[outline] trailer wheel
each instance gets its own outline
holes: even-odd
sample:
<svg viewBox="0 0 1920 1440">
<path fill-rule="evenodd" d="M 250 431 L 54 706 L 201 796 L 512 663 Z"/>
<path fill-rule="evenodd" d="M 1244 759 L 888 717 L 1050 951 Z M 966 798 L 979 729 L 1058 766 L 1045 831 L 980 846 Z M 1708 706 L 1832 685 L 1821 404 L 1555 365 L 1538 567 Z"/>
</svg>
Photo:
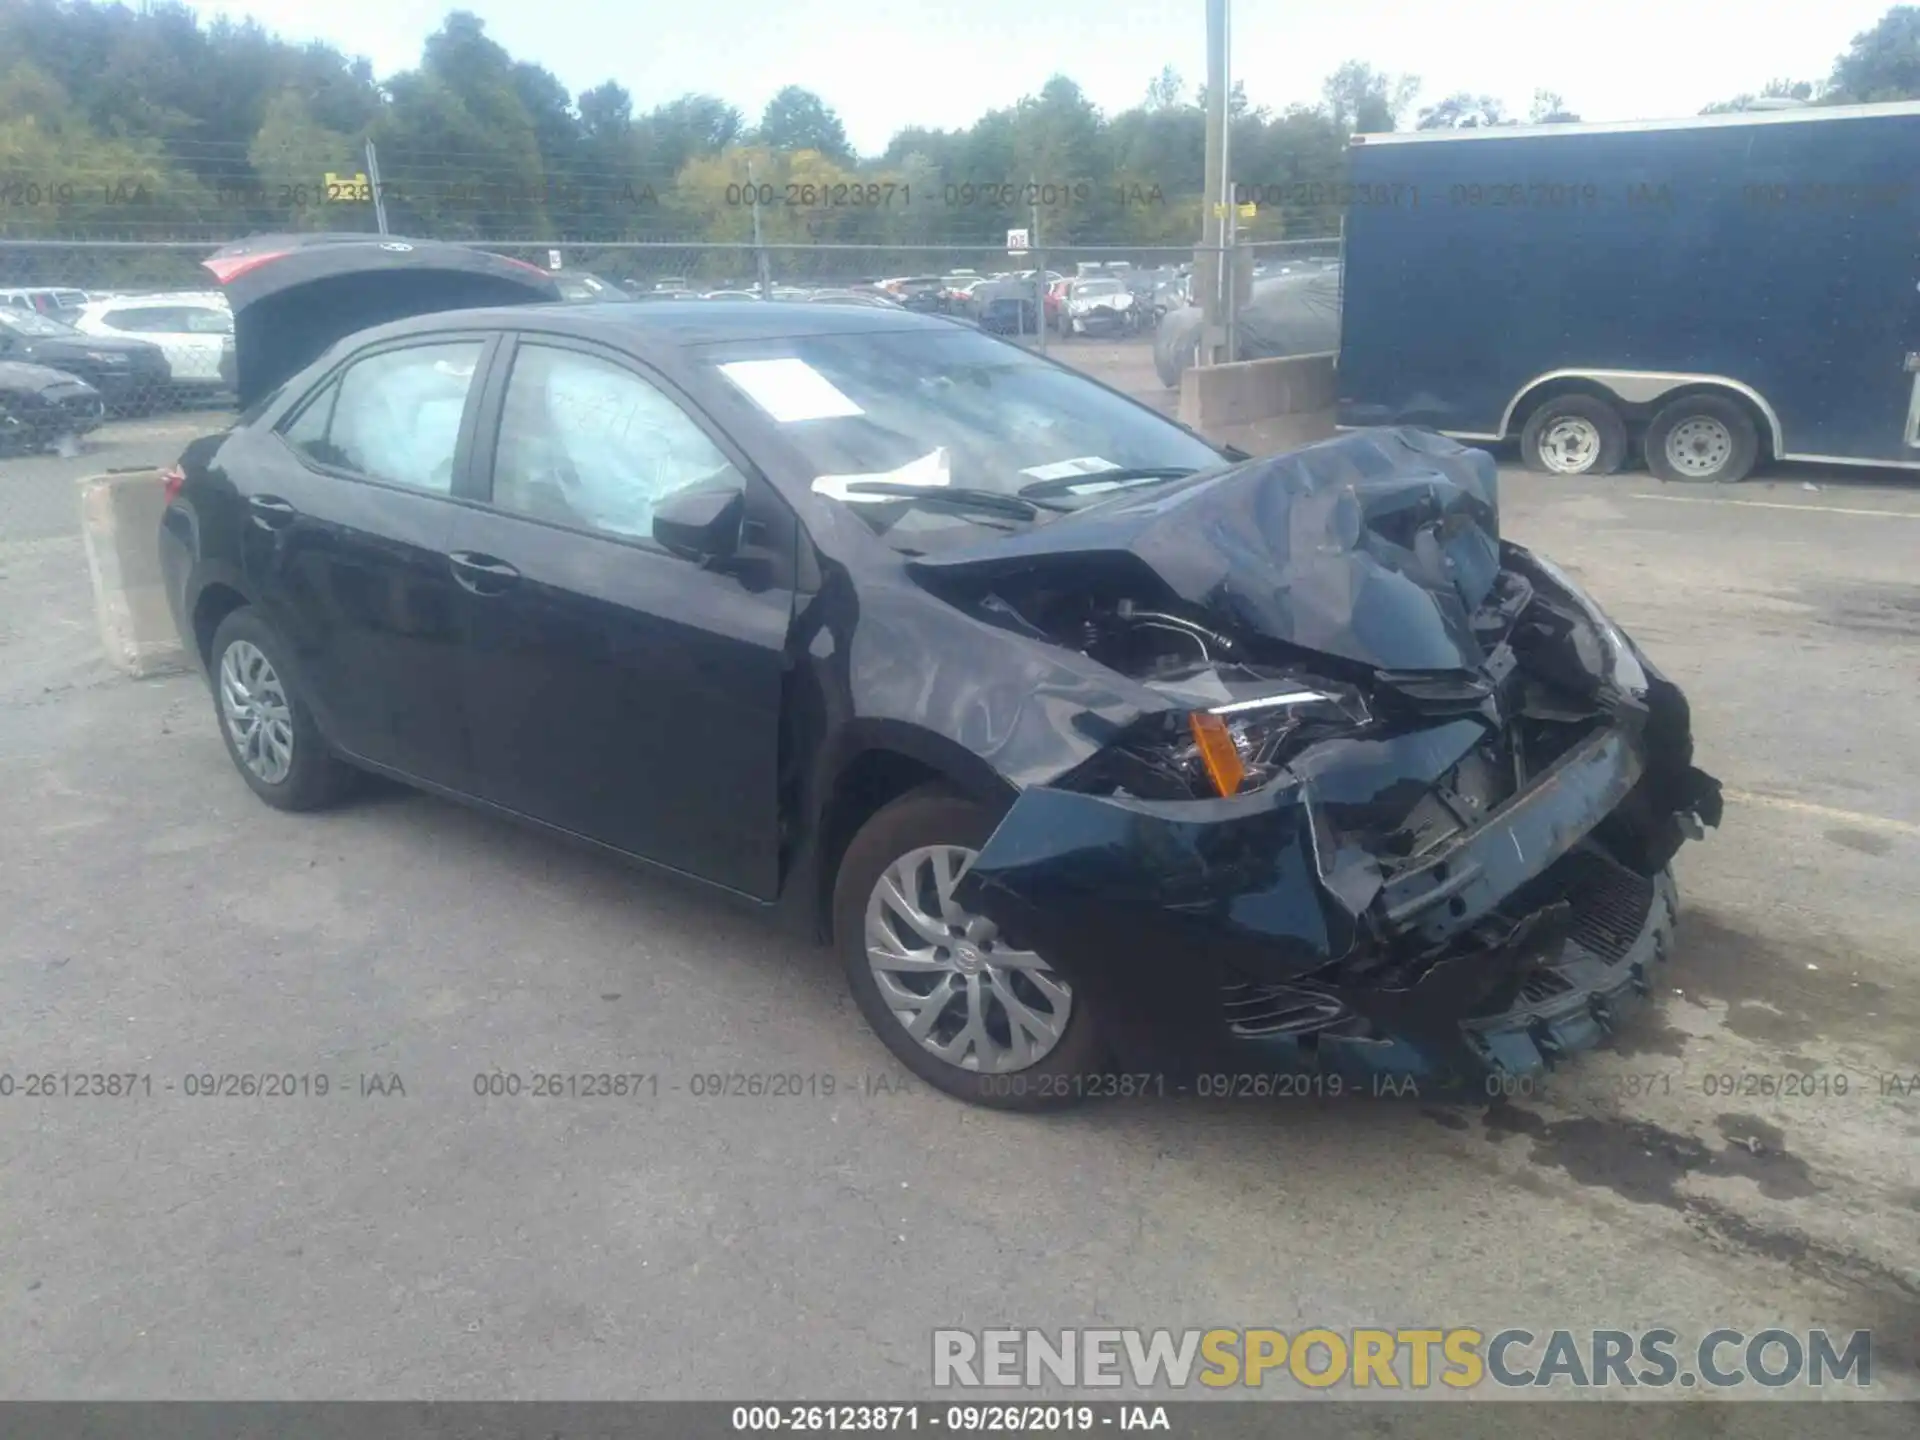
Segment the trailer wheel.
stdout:
<svg viewBox="0 0 1920 1440">
<path fill-rule="evenodd" d="M 1628 430 L 1617 410 L 1606 401 L 1583 394 L 1570 394 L 1550 398 L 1535 408 L 1523 427 L 1520 446 L 1523 463 L 1532 471 L 1563 475 L 1611 475 L 1620 469 L 1627 458 Z"/>
<path fill-rule="evenodd" d="M 1659 479 L 1666 482 L 1735 483 L 1745 479 L 1757 463 L 1760 442 L 1757 427 L 1742 406 L 1722 395 L 1698 394 L 1678 399 L 1659 411 L 1648 426 L 1644 443 L 1648 468 Z"/>
</svg>

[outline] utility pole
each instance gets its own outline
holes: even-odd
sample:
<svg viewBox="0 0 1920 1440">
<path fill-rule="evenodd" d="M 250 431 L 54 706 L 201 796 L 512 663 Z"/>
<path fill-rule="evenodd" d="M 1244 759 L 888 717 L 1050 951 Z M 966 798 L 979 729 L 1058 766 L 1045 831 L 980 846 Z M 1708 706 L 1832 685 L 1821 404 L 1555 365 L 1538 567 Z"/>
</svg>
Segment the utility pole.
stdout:
<svg viewBox="0 0 1920 1440">
<path fill-rule="evenodd" d="M 365 156 L 368 178 L 372 195 L 378 234 L 385 235 L 389 233 L 375 144 L 369 138 L 365 145 Z"/>
<path fill-rule="evenodd" d="M 1203 187 L 1203 224 L 1200 250 L 1196 253 L 1194 289 L 1202 305 L 1203 325 L 1197 363 L 1204 366 L 1218 362 L 1224 349 L 1227 288 L 1231 268 L 1225 263 L 1231 195 L 1224 193 L 1223 181 L 1227 171 L 1229 91 L 1227 33 L 1228 0 L 1207 0 L 1207 105 L 1205 151 L 1206 177 Z"/>
<path fill-rule="evenodd" d="M 1223 208 L 1221 242 L 1222 337 L 1224 358 L 1229 363 L 1237 360 L 1237 323 L 1240 258 L 1237 251 L 1237 216 L 1232 178 L 1231 107 L 1231 0 L 1220 0 L 1221 22 L 1221 130 L 1219 190 Z"/>
<path fill-rule="evenodd" d="M 747 162 L 748 186 L 751 198 L 752 231 L 755 256 L 756 278 L 762 301 L 771 301 L 771 275 L 762 236 L 761 211 L 752 161 Z"/>
<path fill-rule="evenodd" d="M 1036 317 L 1037 329 L 1036 338 L 1039 351 L 1044 355 L 1046 351 L 1046 322 L 1045 299 L 1049 288 L 1046 277 L 1046 255 L 1041 243 L 1040 214 L 1037 198 L 1039 191 L 1037 179 L 1030 176 L 1030 193 L 1033 197 L 1030 213 L 1029 247 L 1038 267 L 1035 274 Z"/>
</svg>

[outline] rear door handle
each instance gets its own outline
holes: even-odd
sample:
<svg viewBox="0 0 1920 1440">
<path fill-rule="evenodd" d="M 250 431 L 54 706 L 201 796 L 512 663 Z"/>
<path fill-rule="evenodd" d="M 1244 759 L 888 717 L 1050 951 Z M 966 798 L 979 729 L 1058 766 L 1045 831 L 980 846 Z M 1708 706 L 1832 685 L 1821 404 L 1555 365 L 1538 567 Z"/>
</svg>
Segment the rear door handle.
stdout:
<svg viewBox="0 0 1920 1440">
<path fill-rule="evenodd" d="M 256 495 L 249 497 L 248 504 L 254 522 L 263 528 L 273 530 L 284 528 L 298 518 L 298 512 L 293 505 L 277 497 L 269 495 Z"/>
<path fill-rule="evenodd" d="M 449 561 L 455 581 L 474 594 L 486 596 L 501 593 L 520 578 L 520 572 L 508 563 L 492 556 L 476 552 L 458 551 L 449 555 Z"/>
</svg>

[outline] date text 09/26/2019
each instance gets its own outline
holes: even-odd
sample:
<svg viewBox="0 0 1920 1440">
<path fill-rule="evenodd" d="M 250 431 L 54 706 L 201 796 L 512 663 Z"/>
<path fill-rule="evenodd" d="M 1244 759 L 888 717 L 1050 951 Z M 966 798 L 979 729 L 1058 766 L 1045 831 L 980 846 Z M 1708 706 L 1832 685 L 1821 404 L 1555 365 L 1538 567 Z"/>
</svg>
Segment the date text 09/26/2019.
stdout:
<svg viewBox="0 0 1920 1440">
<path fill-rule="evenodd" d="M 1165 193 L 1159 185 L 1081 182 L 948 183 L 933 187 L 891 182 L 809 183 L 734 183 L 726 186 L 721 197 L 727 207 L 758 206 L 764 208 L 986 208 L 1014 211 L 1106 205 L 1121 208 L 1157 208 L 1167 204 Z"/>
</svg>

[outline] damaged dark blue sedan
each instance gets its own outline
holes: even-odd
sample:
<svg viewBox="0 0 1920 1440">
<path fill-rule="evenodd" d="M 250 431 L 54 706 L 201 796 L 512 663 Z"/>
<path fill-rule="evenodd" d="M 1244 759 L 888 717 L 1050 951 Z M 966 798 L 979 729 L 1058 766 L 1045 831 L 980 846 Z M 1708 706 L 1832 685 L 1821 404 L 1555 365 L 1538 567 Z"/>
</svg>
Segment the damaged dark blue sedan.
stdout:
<svg viewBox="0 0 1920 1440">
<path fill-rule="evenodd" d="M 561 305 L 539 271 L 432 242 L 270 236 L 210 261 L 235 303 L 244 414 L 232 431 L 194 443 L 172 475 L 160 546 L 177 623 L 208 676 L 221 735 L 242 779 L 271 805 L 313 809 L 374 771 L 582 840 L 781 912 L 840 951 L 853 996 L 880 1038 L 917 1075 L 969 1101 L 1028 1108 L 1213 1075 L 1288 1076 L 1302 1093 L 1389 1083 L 1480 1097 L 1598 1042 L 1645 1000 L 1674 941 L 1674 853 L 1721 818 L 1718 784 L 1695 767 L 1686 699 L 1564 573 L 1500 536 L 1493 460 L 1424 431 L 1364 431 L 1268 460 L 1228 452 L 1078 373 L 946 318 L 823 305 Z"/>
</svg>

